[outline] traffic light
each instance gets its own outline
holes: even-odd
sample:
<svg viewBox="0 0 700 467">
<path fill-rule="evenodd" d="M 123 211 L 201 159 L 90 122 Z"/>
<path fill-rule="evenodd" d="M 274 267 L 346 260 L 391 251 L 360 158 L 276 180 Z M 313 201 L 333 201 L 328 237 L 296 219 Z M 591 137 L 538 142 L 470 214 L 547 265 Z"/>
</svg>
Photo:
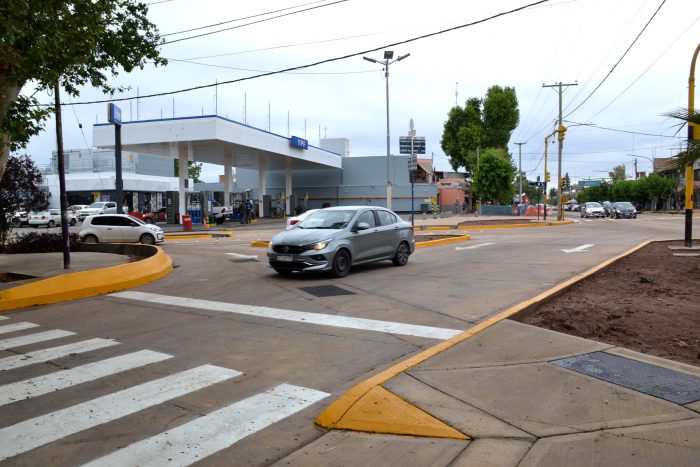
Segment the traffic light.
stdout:
<svg viewBox="0 0 700 467">
<path fill-rule="evenodd" d="M 559 125 L 558 130 L 557 128 L 558 135 L 558 139 L 559 141 L 563 141 L 565 138 L 565 134 L 567 130 L 567 127 L 563 125 Z"/>
<path fill-rule="evenodd" d="M 545 182 L 550 182 L 550 173 L 551 172 L 547 171 L 545 173 Z"/>
<path fill-rule="evenodd" d="M 563 175 L 560 179 L 560 185 L 563 187 L 567 186 L 566 185 L 566 179 Z"/>
</svg>

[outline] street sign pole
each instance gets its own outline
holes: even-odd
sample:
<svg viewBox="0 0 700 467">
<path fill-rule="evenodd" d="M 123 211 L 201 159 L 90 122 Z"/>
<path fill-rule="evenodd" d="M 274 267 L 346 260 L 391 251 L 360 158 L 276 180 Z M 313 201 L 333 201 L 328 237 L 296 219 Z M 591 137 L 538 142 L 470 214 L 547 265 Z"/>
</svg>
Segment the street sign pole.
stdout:
<svg viewBox="0 0 700 467">
<path fill-rule="evenodd" d="M 115 129 L 115 185 L 117 208 L 117 214 L 123 214 L 123 200 L 122 161 L 121 125 L 122 124 L 121 115 L 121 109 L 112 103 L 108 103 L 108 121 L 114 125 Z"/>
</svg>

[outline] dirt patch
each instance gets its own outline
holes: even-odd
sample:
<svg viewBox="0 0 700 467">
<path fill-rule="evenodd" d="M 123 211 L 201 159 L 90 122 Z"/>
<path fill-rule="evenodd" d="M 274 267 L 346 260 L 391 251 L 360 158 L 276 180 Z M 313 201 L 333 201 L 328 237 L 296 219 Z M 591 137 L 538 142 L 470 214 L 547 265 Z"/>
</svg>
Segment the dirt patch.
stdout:
<svg viewBox="0 0 700 467">
<path fill-rule="evenodd" d="M 668 245 L 682 246 L 682 242 L 660 242 L 651 244 L 624 258 L 607 268 L 580 282 L 534 311 L 514 318 L 519 321 L 568 334 L 611 344 L 689 364 L 700 366 L 700 257 L 684 257 L 674 256 Z"/>
</svg>

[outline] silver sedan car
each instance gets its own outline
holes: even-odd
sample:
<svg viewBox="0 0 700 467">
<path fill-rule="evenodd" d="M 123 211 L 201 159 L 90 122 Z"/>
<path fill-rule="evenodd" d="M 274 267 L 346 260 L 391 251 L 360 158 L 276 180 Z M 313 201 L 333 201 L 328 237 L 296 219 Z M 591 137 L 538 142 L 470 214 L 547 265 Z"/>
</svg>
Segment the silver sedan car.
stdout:
<svg viewBox="0 0 700 467">
<path fill-rule="evenodd" d="M 267 253 L 270 267 L 281 274 L 289 274 L 293 272 L 330 271 L 337 277 L 344 277 L 349 273 L 351 266 L 375 261 L 392 260 L 393 265 L 404 266 L 415 249 L 415 242 L 412 226 L 390 210 L 381 207 L 365 206 L 344 206 L 318 210 L 297 224 L 295 228 L 281 232 L 272 239 Z"/>
</svg>

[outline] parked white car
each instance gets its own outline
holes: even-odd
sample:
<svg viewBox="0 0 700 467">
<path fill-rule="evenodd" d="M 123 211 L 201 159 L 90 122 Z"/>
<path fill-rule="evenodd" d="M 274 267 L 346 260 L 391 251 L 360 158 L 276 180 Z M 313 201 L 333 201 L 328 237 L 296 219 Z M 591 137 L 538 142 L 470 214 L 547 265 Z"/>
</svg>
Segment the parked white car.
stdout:
<svg viewBox="0 0 700 467">
<path fill-rule="evenodd" d="M 319 210 L 317 209 L 310 209 L 297 216 L 287 217 L 286 230 L 289 230 L 293 228 L 300 222 L 307 218 L 311 214 Z"/>
<path fill-rule="evenodd" d="M 46 211 L 31 212 L 29 215 L 28 224 L 33 227 L 36 228 L 40 226 L 46 226 L 48 229 L 61 224 L 61 215 L 59 209 L 50 209 Z M 66 215 L 69 224 L 72 226 L 76 225 L 78 220 L 77 216 L 68 211 Z"/>
<path fill-rule="evenodd" d="M 80 214 L 81 221 L 91 215 L 117 213 L 117 203 L 110 201 L 97 202 L 93 203 L 85 208 L 81 209 Z M 128 207 L 124 205 L 123 210 L 124 213 L 128 212 Z"/>
<path fill-rule="evenodd" d="M 83 222 L 80 237 L 82 242 L 87 243 L 139 242 L 145 244 L 154 244 L 164 241 L 164 232 L 159 226 L 152 224 L 148 224 L 139 219 L 129 215 L 121 214 L 103 214 L 89 216 Z"/>
<path fill-rule="evenodd" d="M 88 205 L 80 204 L 75 204 L 77 205 L 72 205 L 67 208 L 67 211 L 70 212 L 80 218 L 80 213 L 83 209 L 88 208 Z"/>
</svg>

